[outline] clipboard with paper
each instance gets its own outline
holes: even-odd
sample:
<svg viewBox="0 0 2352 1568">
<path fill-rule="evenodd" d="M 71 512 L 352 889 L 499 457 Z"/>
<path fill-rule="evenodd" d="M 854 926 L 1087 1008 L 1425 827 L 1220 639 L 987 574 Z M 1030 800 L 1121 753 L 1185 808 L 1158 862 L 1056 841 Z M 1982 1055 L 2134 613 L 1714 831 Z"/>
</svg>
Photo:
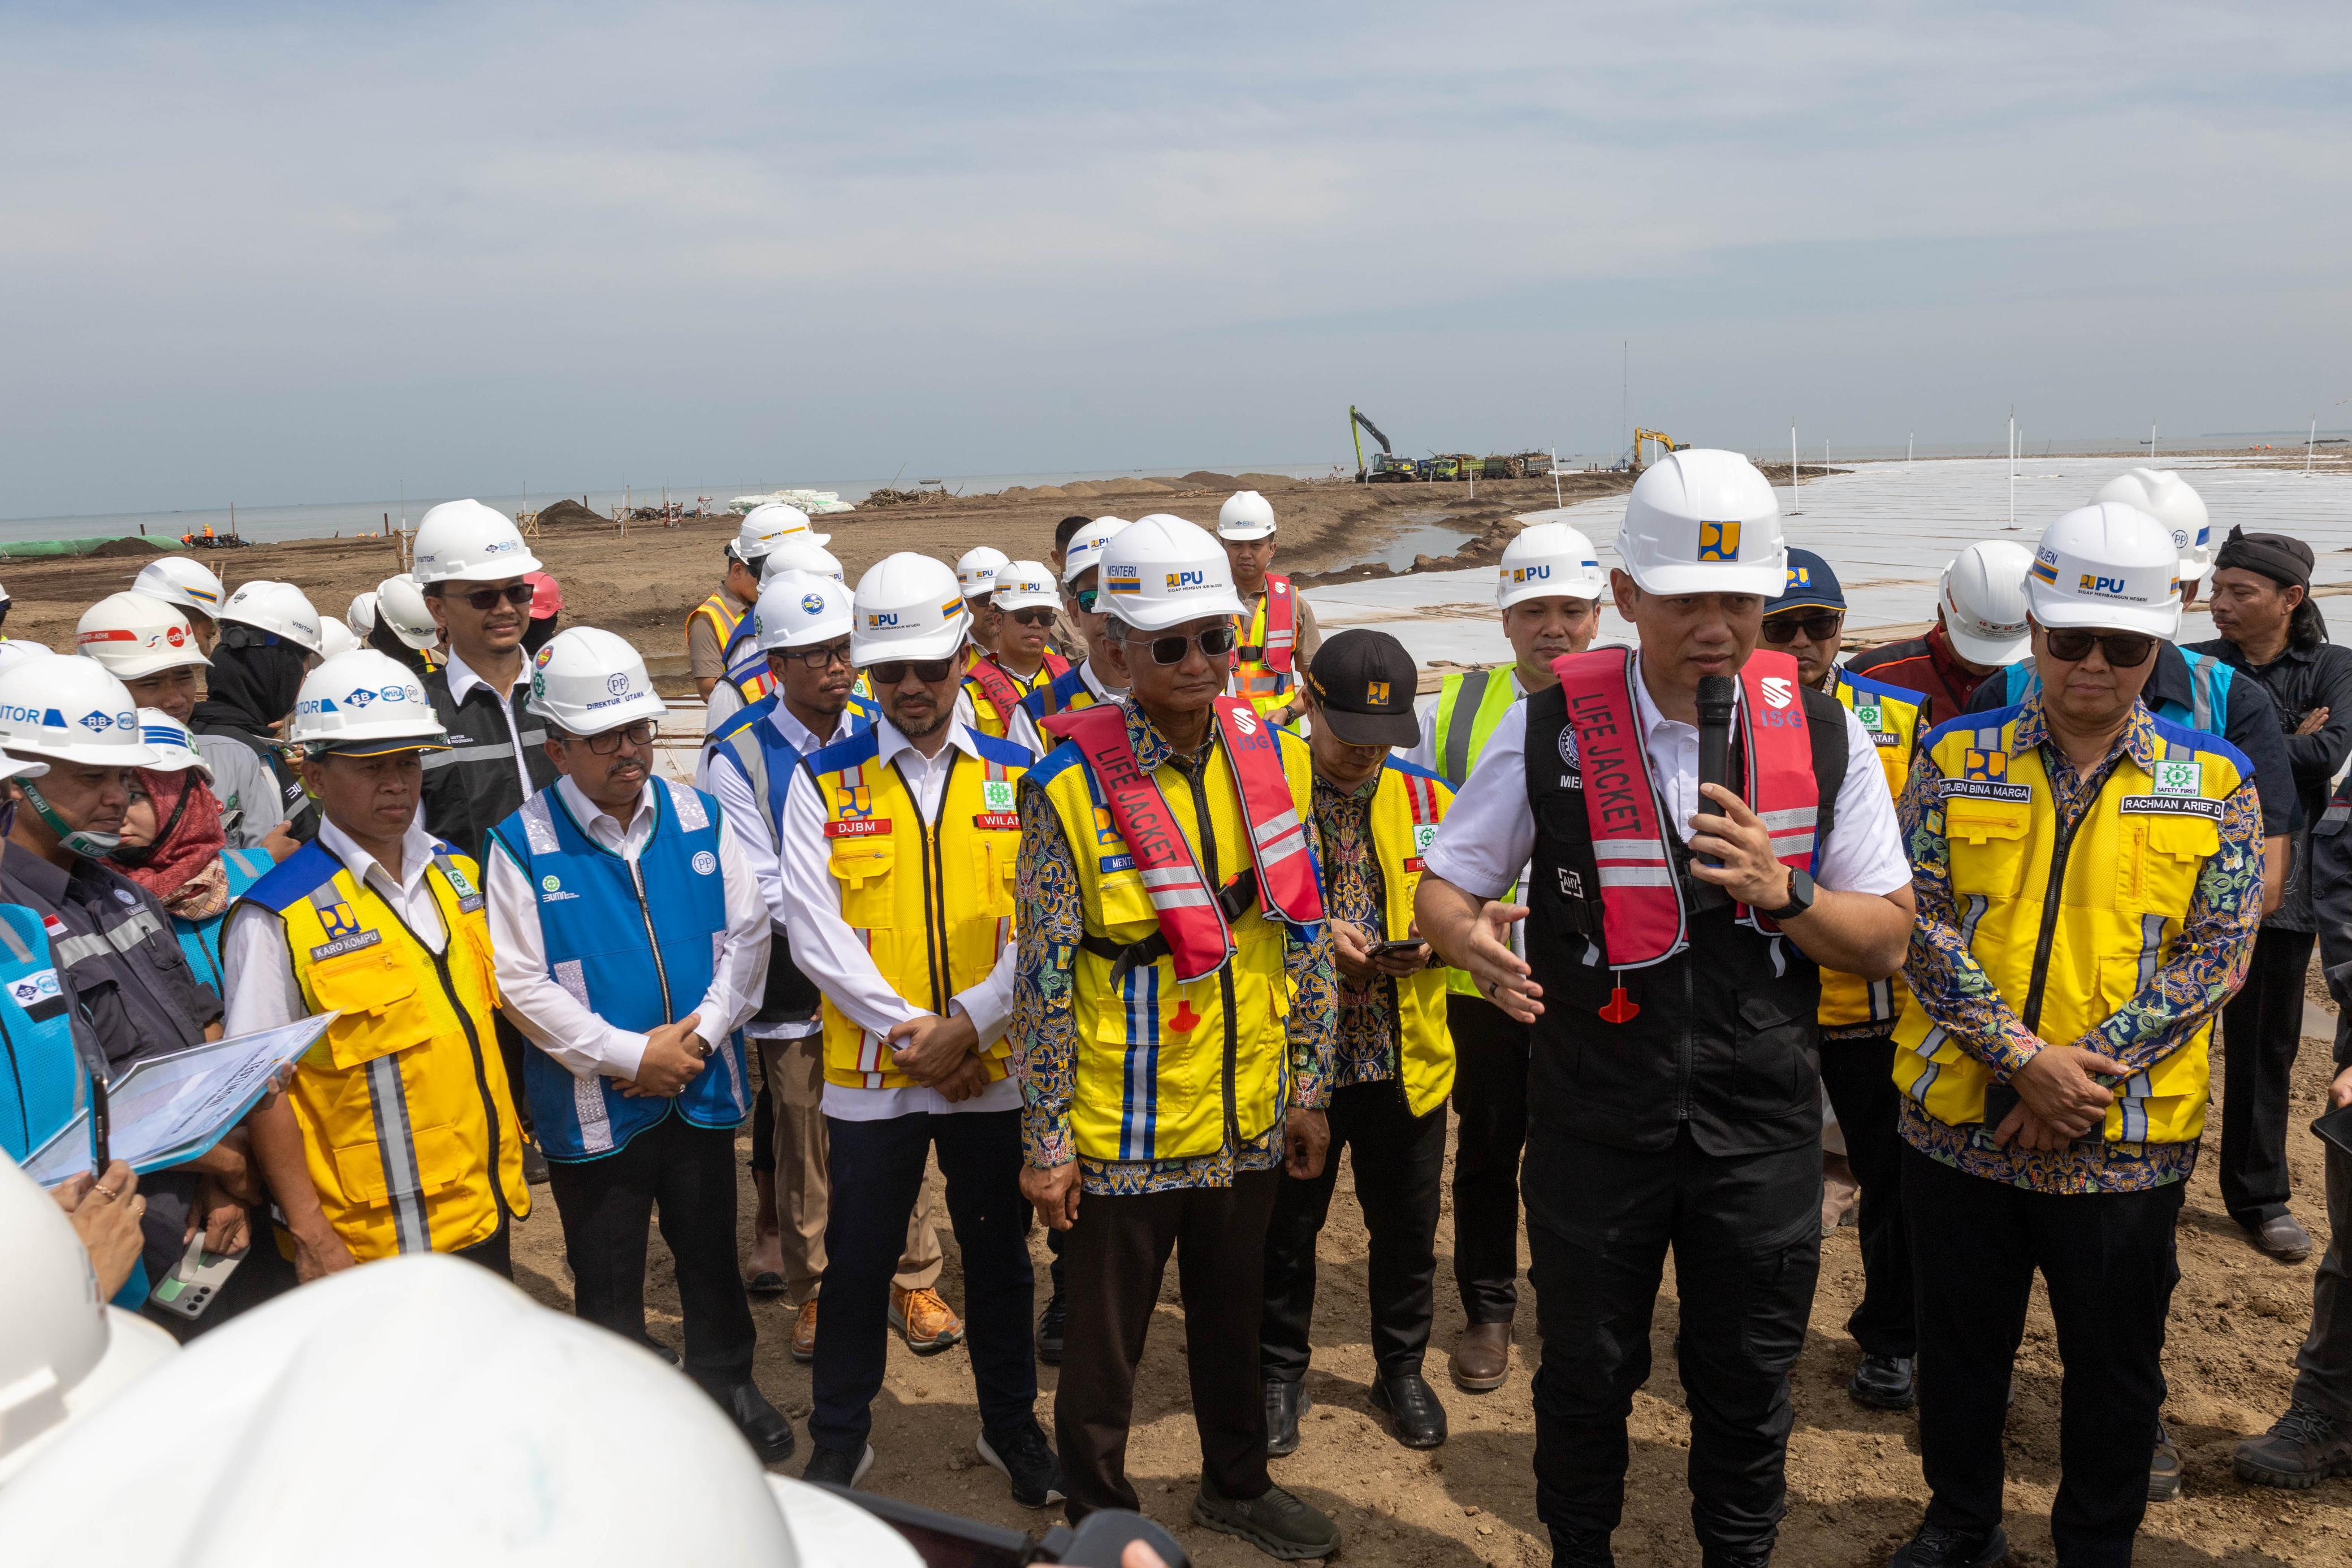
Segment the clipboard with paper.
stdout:
<svg viewBox="0 0 2352 1568">
<path fill-rule="evenodd" d="M 340 1014 L 329 1011 L 275 1029 L 210 1042 L 138 1061 L 107 1086 L 110 1154 L 140 1175 L 182 1164 L 205 1153 L 257 1104 L 277 1072 L 309 1051 Z M 43 1186 L 53 1186 L 92 1169 L 94 1148 L 90 1108 L 86 1103 L 68 1123 L 24 1162 L 23 1169 Z"/>
</svg>

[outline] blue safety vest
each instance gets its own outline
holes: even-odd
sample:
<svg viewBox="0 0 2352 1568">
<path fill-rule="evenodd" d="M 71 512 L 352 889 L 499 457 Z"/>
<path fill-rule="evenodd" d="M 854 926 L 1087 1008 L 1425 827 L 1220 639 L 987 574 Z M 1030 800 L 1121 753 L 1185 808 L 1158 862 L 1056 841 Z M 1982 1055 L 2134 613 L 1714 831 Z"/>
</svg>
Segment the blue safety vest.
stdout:
<svg viewBox="0 0 2352 1568">
<path fill-rule="evenodd" d="M 772 723 L 765 723 L 782 698 L 781 693 L 772 693 L 732 715 L 707 737 L 704 747 L 715 766 L 728 766 L 745 778 L 756 799 L 763 800 L 772 836 L 775 833 L 792 776 L 803 758 Z M 877 703 L 852 692 L 847 706 L 853 735 L 869 730 L 881 711 Z M 750 746 L 740 739 L 749 731 Z"/>
<path fill-rule="evenodd" d="M 197 977 L 218 993 L 226 997 L 225 967 L 219 946 L 221 930 L 229 910 L 244 893 L 274 868 L 274 859 L 267 849 L 225 849 L 222 859 L 226 873 L 229 896 L 219 914 L 199 922 L 174 915 L 172 920 L 177 939 Z"/>
<path fill-rule="evenodd" d="M 492 831 L 493 841 L 516 862 L 537 894 L 549 975 L 572 997 L 614 1028 L 645 1032 L 696 1011 L 710 984 L 727 923 L 718 803 L 701 791 L 659 780 L 654 791 L 655 828 L 635 865 L 595 841 L 572 817 L 554 786 L 541 790 Z M 737 1127 L 751 1108 L 742 1037 L 737 1031 L 682 1093 L 670 1099 L 627 1097 L 603 1073 L 582 1080 L 536 1047 L 525 1052 L 524 1084 L 538 1134 L 550 1160 L 581 1161 L 613 1154 L 676 1109 L 688 1123 L 707 1128 Z"/>
<path fill-rule="evenodd" d="M 2233 673 L 2231 667 L 2211 656 L 2179 649 L 2190 673 L 2191 702 L 2186 705 L 2171 700 L 2149 706 L 2158 717 L 2226 739 L 2228 701 Z M 2039 690 L 2038 676 L 2031 658 L 2006 666 L 2003 708 L 2020 706 L 2027 695 Z"/>
</svg>

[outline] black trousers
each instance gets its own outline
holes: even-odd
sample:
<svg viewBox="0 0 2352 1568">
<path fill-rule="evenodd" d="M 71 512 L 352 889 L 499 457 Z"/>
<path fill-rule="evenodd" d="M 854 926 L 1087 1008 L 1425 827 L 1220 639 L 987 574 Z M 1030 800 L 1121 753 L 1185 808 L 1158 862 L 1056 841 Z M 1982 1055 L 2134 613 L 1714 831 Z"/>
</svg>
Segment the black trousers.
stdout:
<svg viewBox="0 0 2352 1568">
<path fill-rule="evenodd" d="M 2352 1423 L 2352 1155 L 2331 1144 L 2326 1146 L 2326 1188 L 2332 1240 L 2317 1267 L 2314 1289 L 2314 1311 L 2310 1333 L 2297 1354 L 2294 1401 L 2316 1406 L 2339 1424 Z"/>
<path fill-rule="evenodd" d="M 1858 1232 L 1864 1275 L 1864 1296 L 1847 1321 L 1847 1331 L 1866 1354 L 1910 1357 L 1916 1354 L 1917 1337 L 1907 1233 L 1904 1220 L 1901 1181 L 1903 1141 L 1897 1126 L 1901 1093 L 1891 1075 L 1895 1047 L 1890 1035 L 1820 1043 L 1821 1075 L 1846 1144 L 1848 1161 L 1860 1186 Z"/>
<path fill-rule="evenodd" d="M 2147 1472 L 2166 1387 L 2160 1362 L 2169 1301 L 2178 1279 L 2173 1232 L 2186 1182 L 2136 1192 L 2061 1195 L 2034 1192 L 1963 1173 L 1906 1146 L 1904 1176 L 1922 1343 L 1928 1348 L 1918 1363 L 1919 1432 L 1930 1521 L 1963 1531 L 1988 1531 L 2002 1516 L 2006 1401 L 2035 1270 L 2045 1280 L 2063 1363 L 2061 1479 L 2050 1521 L 2057 1560 L 2071 1568 L 2128 1563 L 2147 1503 Z"/>
<path fill-rule="evenodd" d="M 1454 1275 L 1467 1321 L 1472 1324 L 1511 1322 L 1517 1301 L 1521 1157 L 1527 1136 L 1529 1030 L 1483 998 L 1448 993 L 1448 1024 L 1456 1049 L 1457 1074 L 1451 1101 L 1460 1125 L 1454 1182 Z"/>
<path fill-rule="evenodd" d="M 684 1324 L 683 1369 L 706 1389 L 719 1396 L 752 1378 L 755 1329 L 736 1261 L 737 1180 L 731 1128 L 698 1128 L 674 1112 L 610 1155 L 585 1161 L 551 1161 L 551 1188 L 562 1221 L 578 1315 L 633 1340 L 646 1342 L 644 1304 L 650 1221 L 657 1216 L 661 1233 L 675 1260 Z"/>
<path fill-rule="evenodd" d="M 2307 969 L 2316 936 L 2265 926 L 2259 931 L 2242 988 L 2223 1008 L 2221 1042 L 2223 1071 L 2220 1189 L 2227 1209 L 2241 1224 L 2252 1228 L 2288 1211 L 2290 1176 L 2286 1156 L 2290 1079 L 2301 1041 Z"/>
<path fill-rule="evenodd" d="M 1687 1131 L 1666 1151 L 1625 1151 L 1545 1131 L 1539 1113 L 1528 1146 L 1524 1181 L 1541 1359 L 1535 1379 L 1537 1514 L 1548 1526 L 1612 1531 L 1622 1516 L 1632 1398 L 1651 1374 L 1651 1324 L 1667 1249 L 1673 1249 L 1680 1307 L 1679 1372 L 1692 1424 L 1688 1476 L 1696 1535 L 1709 1556 L 1769 1552 L 1785 1509 L 1785 1458 L 1793 1419 L 1787 1378 L 1802 1345 L 1820 1265 L 1821 1156 L 1817 1143 L 1754 1155 L 1717 1156 L 1701 1152 Z"/>
<path fill-rule="evenodd" d="M 1317 1285 L 1317 1243 L 1328 1215 L 1343 1149 L 1350 1149 L 1355 1189 L 1370 1236 L 1368 1282 L 1371 1345 L 1380 1379 L 1421 1372 L 1433 1313 L 1434 1240 L 1439 1216 L 1447 1117 L 1443 1103 L 1420 1117 L 1411 1113 L 1398 1082 L 1373 1082 L 1343 1086 L 1333 1092 L 1328 1113 L 1330 1140 L 1323 1172 L 1310 1180 L 1281 1176 L 1265 1240 L 1265 1296 L 1259 1343 L 1262 1377 L 1267 1382 L 1298 1383 L 1309 1366 L 1311 1322 Z"/>
<path fill-rule="evenodd" d="M 1282 1171 L 1268 1169 L 1236 1174 L 1231 1188 L 1198 1187 L 1122 1196 L 1083 1195 L 1066 1242 L 1068 1323 L 1055 1403 L 1055 1432 L 1068 1514 L 1074 1521 L 1098 1509 L 1139 1507 L 1125 1465 L 1136 1373 L 1171 1249 L 1177 1255 L 1192 1410 L 1202 1452 L 1202 1481 L 1224 1498 L 1255 1499 L 1267 1491 L 1265 1412 L 1257 1354 L 1265 1235 Z"/>
<path fill-rule="evenodd" d="M 814 1347 L 811 1435 L 817 1447 L 861 1451 L 871 1430 L 871 1404 L 883 1385 L 887 1355 L 889 1296 L 931 1150 L 936 1147 L 964 1278 L 968 1342 L 982 1430 L 999 1434 L 1034 1417 L 1037 1377 L 1029 1322 L 1034 1285 L 1025 1238 L 1032 1208 L 1020 1194 L 1020 1111 L 944 1113 L 915 1113 L 872 1122 L 826 1117 L 831 1195 L 824 1238 L 827 1260 Z"/>
</svg>

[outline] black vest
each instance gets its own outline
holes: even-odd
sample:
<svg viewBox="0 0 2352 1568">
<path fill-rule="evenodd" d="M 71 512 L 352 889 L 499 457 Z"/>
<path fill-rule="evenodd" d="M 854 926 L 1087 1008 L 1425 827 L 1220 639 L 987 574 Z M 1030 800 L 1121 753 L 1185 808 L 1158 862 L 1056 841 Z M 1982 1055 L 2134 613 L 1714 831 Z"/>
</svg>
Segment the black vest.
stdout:
<svg viewBox="0 0 2352 1568">
<path fill-rule="evenodd" d="M 1819 969 L 1789 939 L 1769 937 L 1740 923 L 1710 885 L 1689 875 L 1678 832 L 1668 825 L 1687 914 L 1687 946 L 1672 959 L 1621 974 L 1611 969 L 1605 954 L 1601 889 L 1580 774 L 1561 739 L 1569 732 L 1563 690 L 1557 685 L 1527 697 L 1526 773 L 1535 831 L 1527 951 L 1545 1010 L 1531 1027 L 1529 1124 L 1622 1149 L 1670 1148 L 1686 1122 L 1697 1147 L 1710 1155 L 1735 1155 L 1790 1148 L 1820 1138 Z M 1801 694 L 1820 800 L 1816 844 L 1827 844 L 1848 756 L 1844 709 L 1833 696 L 1807 689 Z M 1641 1011 L 1622 1025 L 1598 1016 L 1620 983 Z M 1732 774 L 1744 766 L 1735 741 Z"/>
<path fill-rule="evenodd" d="M 545 753 L 546 723 L 524 707 L 530 688 L 526 680 L 504 700 L 485 685 L 472 685 L 463 705 L 453 700 L 446 664 L 423 679 L 426 694 L 451 742 L 450 750 L 424 754 L 423 809 L 426 831 L 455 845 L 478 862 L 488 831 L 522 805 L 527 796 L 516 768 L 516 740 L 509 735 L 507 715 L 509 701 L 532 793 L 550 786 L 558 773 Z"/>
<path fill-rule="evenodd" d="M 808 1021 L 818 1014 L 822 998 L 816 985 L 799 969 L 793 959 L 787 936 L 774 933 L 762 1001 L 751 1022 L 754 1024 Z"/>
</svg>

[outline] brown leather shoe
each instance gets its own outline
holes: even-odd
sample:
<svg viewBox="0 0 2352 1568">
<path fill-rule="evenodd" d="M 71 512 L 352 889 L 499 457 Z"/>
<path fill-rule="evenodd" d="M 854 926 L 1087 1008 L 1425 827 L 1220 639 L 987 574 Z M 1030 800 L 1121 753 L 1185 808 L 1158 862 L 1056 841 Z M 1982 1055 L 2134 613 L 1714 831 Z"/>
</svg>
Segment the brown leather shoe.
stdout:
<svg viewBox="0 0 2352 1568">
<path fill-rule="evenodd" d="M 1513 1324 L 1507 1321 L 1502 1322 L 1472 1324 L 1464 1331 L 1451 1356 L 1451 1374 L 1456 1385 L 1466 1392 L 1486 1392 L 1500 1386 L 1507 1378 Z"/>
<path fill-rule="evenodd" d="M 2298 1263 L 2307 1259 L 2313 1248 L 2312 1239 L 2292 1214 L 2283 1213 L 2246 1230 L 2252 1244 L 2264 1254 L 2283 1262 Z"/>
<path fill-rule="evenodd" d="M 812 1298 L 799 1308 L 791 1342 L 791 1353 L 795 1361 L 808 1363 L 814 1360 L 819 1299 Z"/>
<path fill-rule="evenodd" d="M 964 1339 L 964 1323 L 934 1289 L 902 1291 L 894 1286 L 889 1312 L 889 1325 L 902 1333 L 909 1349 L 919 1355 L 937 1354 Z"/>
</svg>

